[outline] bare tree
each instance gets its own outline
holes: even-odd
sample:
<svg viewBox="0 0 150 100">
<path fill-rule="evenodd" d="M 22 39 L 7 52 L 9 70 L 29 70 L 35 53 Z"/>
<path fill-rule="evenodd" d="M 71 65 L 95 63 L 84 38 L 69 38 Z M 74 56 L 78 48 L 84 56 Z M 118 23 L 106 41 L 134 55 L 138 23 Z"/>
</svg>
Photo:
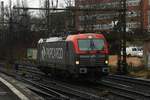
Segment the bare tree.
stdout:
<svg viewBox="0 0 150 100">
<path fill-rule="evenodd" d="M 22 5 L 23 7 L 27 7 L 28 6 L 27 1 L 28 0 L 22 0 Z"/>
<path fill-rule="evenodd" d="M 74 0 L 64 0 L 65 3 L 67 7 L 69 6 L 70 7 L 74 5 Z"/>
<path fill-rule="evenodd" d="M 39 10 L 39 17 L 44 19 L 45 17 L 45 11 Z M 39 7 L 41 8 L 45 7 L 44 6 L 45 1 L 41 0 L 39 0 Z"/>
</svg>

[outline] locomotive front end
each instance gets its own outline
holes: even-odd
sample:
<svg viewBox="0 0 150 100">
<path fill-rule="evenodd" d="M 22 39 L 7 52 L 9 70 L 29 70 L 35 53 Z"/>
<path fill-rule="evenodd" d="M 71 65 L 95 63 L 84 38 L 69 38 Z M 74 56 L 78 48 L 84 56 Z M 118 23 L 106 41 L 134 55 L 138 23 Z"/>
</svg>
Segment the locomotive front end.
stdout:
<svg viewBox="0 0 150 100">
<path fill-rule="evenodd" d="M 108 47 L 105 39 L 103 35 L 99 34 L 81 34 L 83 35 L 79 35 L 75 38 L 74 39 L 74 45 L 76 54 L 75 59 L 75 63 L 76 71 L 80 76 L 84 76 L 91 77 L 89 76 L 100 77 L 108 74 Z"/>
</svg>

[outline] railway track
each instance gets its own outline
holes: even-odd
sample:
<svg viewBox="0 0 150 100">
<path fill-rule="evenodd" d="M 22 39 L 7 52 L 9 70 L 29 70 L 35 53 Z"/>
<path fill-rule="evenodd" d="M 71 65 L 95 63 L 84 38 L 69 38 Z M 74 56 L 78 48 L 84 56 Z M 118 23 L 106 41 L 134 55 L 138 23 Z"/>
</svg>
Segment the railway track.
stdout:
<svg viewBox="0 0 150 100">
<path fill-rule="evenodd" d="M 51 81 L 47 82 L 47 81 L 38 82 L 30 80 L 26 80 L 26 82 L 32 84 L 35 88 L 35 86 L 39 89 L 44 90 L 42 91 L 46 91 L 46 93 L 49 93 L 49 91 L 54 93 L 58 95 L 57 98 L 59 97 L 61 100 L 108 100 L 108 99 L 101 97 L 91 93 L 87 92 L 83 90 L 79 90 L 63 84 L 64 85 L 57 83 L 59 82 L 53 82 L 55 81 L 49 82 Z"/>
<path fill-rule="evenodd" d="M 124 98 L 132 100 L 150 100 L 150 81 L 138 79 L 124 76 L 114 75 L 110 75 L 110 76 L 98 82 L 100 84 L 106 87 L 106 88 L 108 87 L 111 93 L 117 96 L 123 97 Z"/>
<path fill-rule="evenodd" d="M 81 87 L 75 88 L 77 87 L 73 87 L 62 82 L 63 83 L 58 82 L 54 80 L 51 80 L 50 77 L 47 77 L 46 79 L 45 75 L 36 69 L 36 68 L 24 67 L 20 66 L 22 67 L 19 67 L 16 74 L 11 74 L 11 76 L 15 77 L 19 80 L 24 82 L 25 83 L 30 85 L 27 85 L 28 88 L 41 96 L 47 100 L 78 100 L 108 100 L 110 99 L 106 98 L 100 96 L 93 93 L 89 93 L 91 92 L 89 90 L 88 92 L 81 89 L 78 89 Z M 10 76 L 10 74 L 3 70 L 4 73 Z M 26 75 L 21 75 L 24 74 Z M 20 75 L 19 77 L 17 76 Z M 39 77 L 41 78 L 38 78 Z"/>
<path fill-rule="evenodd" d="M 31 86 L 28 86 L 29 89 L 35 92 L 41 96 L 44 97 L 45 100 L 50 100 L 48 99 L 55 100 L 69 100 L 69 97 L 61 93 L 60 93 L 53 89 L 49 88 L 43 84 L 37 82 L 27 79 L 23 79 L 24 81 L 25 82 L 31 85 L 33 85 Z M 35 86 L 33 87 L 32 86 L 33 86 Z"/>
<path fill-rule="evenodd" d="M 86 91 L 83 89 L 79 89 L 80 87 L 82 88 L 82 86 L 79 86 L 75 84 L 64 82 L 61 83 L 59 80 L 59 82 L 55 80 L 50 79 L 50 77 L 45 77 L 44 73 L 40 72 L 36 67 L 26 66 L 20 66 L 18 69 L 16 76 L 21 75 L 19 74 L 25 73 L 25 78 L 23 75 L 21 79 L 20 79 L 22 82 L 23 78 L 25 82 L 32 85 L 32 88 L 30 85 L 28 88 L 40 95 L 46 98 L 52 98 L 64 100 L 68 99 L 69 100 L 112 100 L 150 100 L 150 81 L 123 76 L 115 75 L 111 75 L 102 79 L 103 80 L 99 81 L 96 82 L 97 86 L 93 86 L 89 88 L 90 87 L 86 86 L 84 87 L 88 89 L 87 90 L 91 88 L 96 91 L 99 92 L 101 91 L 101 87 L 102 88 L 107 91 L 108 91 L 107 96 L 103 95 L 100 95 L 102 96 L 93 93 L 89 90 L 90 91 Z M 70 85 L 75 85 L 79 87 L 73 87 Z"/>
<path fill-rule="evenodd" d="M 44 73 L 39 72 L 36 68 L 32 68 L 31 69 L 29 67 L 24 67 L 22 66 L 18 69 L 21 71 L 25 72 L 26 74 L 30 74 L 33 79 L 32 80 L 41 79 L 43 80 L 39 82 L 38 83 L 39 84 L 40 84 L 45 87 L 51 89 L 52 89 L 58 92 L 62 93 L 66 95 L 69 95 L 69 100 L 72 99 L 71 96 L 72 98 L 73 96 L 73 100 L 109 100 L 109 98 L 106 98 L 102 96 L 94 94 L 95 93 L 91 93 L 90 89 L 89 91 L 85 91 L 84 88 L 82 91 L 81 87 L 82 89 L 82 86 L 75 87 L 71 85 L 66 82 L 56 81 L 58 80 L 52 80 L 48 77 L 49 78 L 44 77 L 46 76 L 42 74 Z M 43 77 L 42 78 L 38 78 L 32 77 L 32 75 L 37 76 L 36 74 L 38 74 L 39 77 Z M 31 83 L 31 80 L 30 81 L 27 83 Z M 30 70 L 33 69 L 35 70 L 33 71 Z M 37 85 L 37 81 L 36 83 Z"/>
<path fill-rule="evenodd" d="M 150 91 L 146 91 L 145 89 L 146 87 L 149 88 L 150 84 L 149 86 L 150 81 L 149 84 L 147 81 L 141 80 L 136 79 L 128 77 L 115 75 L 110 75 L 109 77 L 105 78 L 97 83 L 100 84 L 102 86 L 106 87 L 111 95 L 113 95 L 113 98 L 117 98 L 114 100 L 119 100 L 121 99 L 119 98 L 126 100 L 150 100 Z M 48 84 L 45 86 L 47 86 L 52 87 L 58 91 L 61 92 L 63 92 L 59 90 L 64 90 L 65 94 L 66 94 L 79 99 L 80 98 L 82 100 L 84 96 L 84 99 L 97 100 L 105 99 L 107 98 L 102 98 L 101 96 L 101 98 L 95 95 L 96 96 L 91 95 L 90 93 L 86 93 L 81 91 L 75 91 L 77 90 L 70 88 L 69 90 L 68 87 L 57 86 L 58 84 L 59 83 L 54 83 L 54 81 L 52 81 L 52 84 L 50 81 L 44 80 L 42 81 L 46 82 L 41 84 Z M 107 99 L 109 100 L 113 99 L 108 97 Z M 59 87 L 58 89 L 54 88 L 54 87 Z M 76 94 L 76 96 L 71 95 L 73 94 Z M 137 86 L 135 89 L 135 85 L 136 86 L 138 85 L 138 89 Z M 37 72 L 36 70 L 35 74 Z M 29 70 L 28 72 L 30 72 Z M 68 98 L 70 98 L 69 96 Z M 118 97 L 119 99 L 117 99 Z M 51 86 L 50 85 L 51 83 Z M 53 85 L 54 84 L 56 85 Z M 141 91 L 142 90 L 144 91 Z M 70 94 L 67 94 L 68 93 Z"/>
<path fill-rule="evenodd" d="M 142 79 L 133 78 L 125 76 L 115 75 L 111 75 L 109 78 L 109 80 L 115 81 L 115 82 L 128 85 L 128 86 L 132 87 L 137 91 L 138 91 L 142 92 L 146 94 L 150 94 L 150 81 Z"/>
</svg>

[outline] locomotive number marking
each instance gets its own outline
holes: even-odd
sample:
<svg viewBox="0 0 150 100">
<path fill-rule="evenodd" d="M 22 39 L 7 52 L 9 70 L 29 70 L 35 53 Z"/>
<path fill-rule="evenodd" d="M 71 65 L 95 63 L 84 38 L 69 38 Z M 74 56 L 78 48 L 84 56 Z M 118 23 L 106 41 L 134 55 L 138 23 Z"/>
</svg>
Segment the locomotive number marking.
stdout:
<svg viewBox="0 0 150 100">
<path fill-rule="evenodd" d="M 42 58 L 41 56 L 42 61 L 43 60 L 48 59 L 59 59 L 57 60 L 63 59 L 63 48 L 47 48 L 43 47 L 41 53 Z"/>
</svg>

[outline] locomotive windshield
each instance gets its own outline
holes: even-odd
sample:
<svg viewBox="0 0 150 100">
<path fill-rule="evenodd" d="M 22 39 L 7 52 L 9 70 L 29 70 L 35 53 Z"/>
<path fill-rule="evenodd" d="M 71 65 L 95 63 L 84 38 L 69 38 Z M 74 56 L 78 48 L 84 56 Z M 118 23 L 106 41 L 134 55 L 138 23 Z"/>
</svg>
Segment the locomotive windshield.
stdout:
<svg viewBox="0 0 150 100">
<path fill-rule="evenodd" d="M 104 48 L 104 40 L 102 39 L 79 39 L 78 41 L 79 49 L 83 51 L 97 50 L 103 50 Z"/>
</svg>

